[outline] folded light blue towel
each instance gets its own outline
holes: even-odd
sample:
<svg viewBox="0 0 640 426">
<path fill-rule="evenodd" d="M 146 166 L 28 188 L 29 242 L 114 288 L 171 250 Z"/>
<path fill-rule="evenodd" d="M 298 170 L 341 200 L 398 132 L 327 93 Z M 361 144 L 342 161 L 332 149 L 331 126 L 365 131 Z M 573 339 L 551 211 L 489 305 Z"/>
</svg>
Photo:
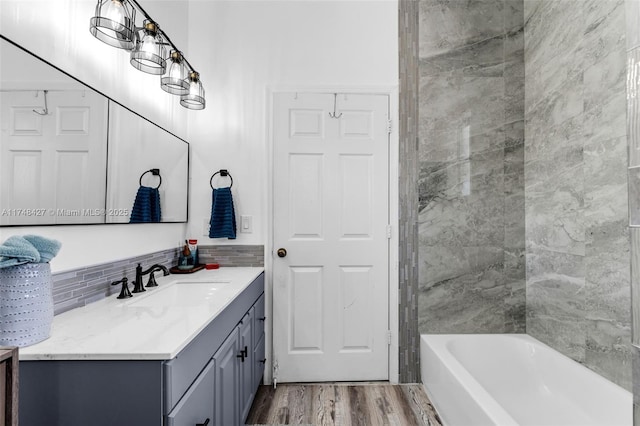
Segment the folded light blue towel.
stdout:
<svg viewBox="0 0 640 426">
<path fill-rule="evenodd" d="M 39 263 L 45 263 L 49 262 L 56 256 L 59 251 L 61 247 L 61 243 L 57 240 L 51 239 L 36 235 L 24 235 L 23 238 L 32 244 L 39 253 L 40 255 L 40 259 Z"/>
<path fill-rule="evenodd" d="M 0 268 L 4 268 L 31 262 L 40 262 L 40 254 L 34 246 L 22 236 L 11 236 L 0 247 Z"/>
</svg>

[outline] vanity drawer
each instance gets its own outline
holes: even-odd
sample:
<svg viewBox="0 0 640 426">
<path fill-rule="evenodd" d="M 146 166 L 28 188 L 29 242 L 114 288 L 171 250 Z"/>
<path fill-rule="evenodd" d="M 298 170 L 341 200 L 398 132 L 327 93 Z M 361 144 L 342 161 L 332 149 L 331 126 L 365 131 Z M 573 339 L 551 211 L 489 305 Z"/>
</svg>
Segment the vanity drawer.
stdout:
<svg viewBox="0 0 640 426">
<path fill-rule="evenodd" d="M 207 424 L 213 426 L 214 414 L 215 363 L 212 359 L 207 365 L 203 371 L 168 416 L 165 426 L 190 426 Z"/>
<path fill-rule="evenodd" d="M 164 363 L 164 414 L 168 414 L 178 402 L 228 336 L 232 333 L 239 322 L 264 292 L 264 274 L 261 274 L 210 323 L 205 328 L 202 332 L 174 358 Z"/>
</svg>

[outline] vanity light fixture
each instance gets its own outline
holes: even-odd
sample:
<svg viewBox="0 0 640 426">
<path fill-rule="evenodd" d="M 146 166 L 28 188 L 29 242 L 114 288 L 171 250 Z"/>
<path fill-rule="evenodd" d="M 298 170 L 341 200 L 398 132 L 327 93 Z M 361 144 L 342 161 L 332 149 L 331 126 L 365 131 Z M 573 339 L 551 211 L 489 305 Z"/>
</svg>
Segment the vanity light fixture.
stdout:
<svg viewBox="0 0 640 426">
<path fill-rule="evenodd" d="M 138 31 L 136 38 L 135 47 L 131 53 L 130 58 L 130 62 L 133 67 L 139 70 L 150 74 L 161 75 L 165 73 L 166 66 L 165 63 L 166 51 L 161 33 L 159 32 L 156 24 L 152 21 L 146 20 L 144 23 L 143 28 Z"/>
<path fill-rule="evenodd" d="M 125 0 L 99 0 L 96 6 L 95 16 L 90 21 L 90 30 L 91 34 L 108 45 L 118 48 L 129 50 L 134 48 L 135 18 L 136 10 Z"/>
<path fill-rule="evenodd" d="M 200 110 L 205 108 L 204 89 L 199 78 L 199 73 L 194 71 L 189 74 L 189 89 L 188 94 L 181 96 L 180 104 L 186 108 L 196 110 Z"/>
<path fill-rule="evenodd" d="M 90 21 L 90 33 L 98 39 L 112 46 L 130 51 L 130 64 L 139 70 L 154 75 L 161 75 L 161 88 L 171 94 L 180 96 L 180 104 L 189 109 L 200 110 L 205 108 L 204 89 L 199 75 L 184 56 L 171 41 L 166 33 L 161 30 L 159 25 L 145 12 L 136 0 L 98 0 L 96 8 L 96 15 Z M 135 19 L 136 11 L 144 16 L 143 27 L 135 27 Z M 165 45 L 171 47 L 171 53 L 167 57 Z"/>
<path fill-rule="evenodd" d="M 168 63 L 166 74 L 161 79 L 161 88 L 167 92 L 176 95 L 184 95 L 189 93 L 188 71 L 184 63 L 182 53 L 175 50 L 171 52 L 170 56 L 167 60 L 167 65 Z"/>
</svg>

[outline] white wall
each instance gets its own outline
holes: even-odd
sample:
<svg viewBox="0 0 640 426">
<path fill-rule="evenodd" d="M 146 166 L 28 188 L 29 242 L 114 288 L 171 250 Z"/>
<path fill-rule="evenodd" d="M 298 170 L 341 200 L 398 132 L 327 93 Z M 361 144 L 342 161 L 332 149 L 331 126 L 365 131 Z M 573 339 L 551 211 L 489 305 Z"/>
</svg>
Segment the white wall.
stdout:
<svg viewBox="0 0 640 426">
<path fill-rule="evenodd" d="M 193 149 L 189 237 L 198 238 L 200 243 L 235 243 L 230 240 L 212 240 L 203 235 L 203 222 L 208 220 L 211 207 L 209 177 L 220 168 L 228 168 L 234 179 L 233 194 L 237 215 L 252 215 L 254 231 L 250 234 L 238 234 L 236 244 L 265 244 L 267 239 L 268 179 L 268 88 L 286 87 L 395 87 L 398 83 L 398 56 L 397 1 L 277 1 L 273 0 L 247 1 L 204 1 L 192 0 L 189 9 L 189 45 L 194 67 L 199 67 L 206 92 L 207 109 L 190 115 L 188 137 Z"/>
<path fill-rule="evenodd" d="M 95 10 L 96 0 L 0 0 L 0 33 L 44 59 L 178 135 L 186 139 L 186 121 L 190 112 L 180 106 L 175 97 L 166 93 L 159 88 L 159 78 L 138 71 L 130 66 L 127 52 L 107 46 L 89 34 L 89 21 Z M 178 246 L 184 237 L 185 224 L 157 225 L 133 225 L 28 227 L 20 228 L 0 228 L 0 240 L 4 241 L 10 235 L 32 233 L 58 239 L 62 242 L 62 250 L 52 262 L 52 270 L 56 272 L 120 259 Z M 184 1 L 146 1 L 144 7 L 162 26 L 169 34 L 178 47 L 188 52 L 186 26 L 188 15 L 188 4 Z"/>
</svg>

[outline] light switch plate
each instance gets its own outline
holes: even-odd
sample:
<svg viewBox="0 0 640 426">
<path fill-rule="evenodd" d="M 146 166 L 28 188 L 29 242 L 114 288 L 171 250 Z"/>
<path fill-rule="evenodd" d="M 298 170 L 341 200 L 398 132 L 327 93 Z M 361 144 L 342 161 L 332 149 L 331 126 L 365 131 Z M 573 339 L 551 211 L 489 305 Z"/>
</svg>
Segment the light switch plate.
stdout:
<svg viewBox="0 0 640 426">
<path fill-rule="evenodd" d="M 240 232 L 245 233 L 251 233 L 253 232 L 252 225 L 252 216 L 248 215 L 245 215 L 241 216 L 241 221 Z"/>
</svg>

